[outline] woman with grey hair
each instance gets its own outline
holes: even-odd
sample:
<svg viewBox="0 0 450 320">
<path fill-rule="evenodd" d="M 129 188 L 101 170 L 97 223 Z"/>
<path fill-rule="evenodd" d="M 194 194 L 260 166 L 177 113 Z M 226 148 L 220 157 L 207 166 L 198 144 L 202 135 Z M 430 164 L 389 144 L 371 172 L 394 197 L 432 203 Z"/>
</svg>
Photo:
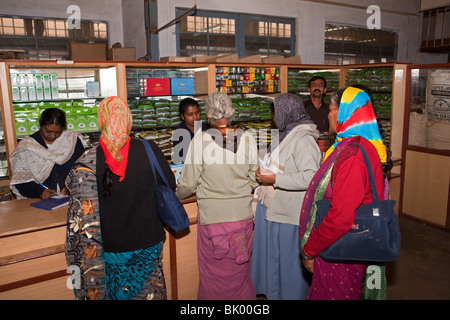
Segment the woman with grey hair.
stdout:
<svg viewBox="0 0 450 320">
<path fill-rule="evenodd" d="M 229 97 L 224 93 L 215 92 L 208 97 L 206 103 L 206 113 L 211 129 L 195 136 L 189 147 L 182 172 L 178 180 L 177 195 L 181 200 L 195 193 L 198 205 L 197 244 L 199 275 L 198 300 L 211 299 L 255 299 L 256 297 L 250 273 L 251 258 L 253 241 L 253 221 L 251 205 L 252 199 L 252 189 L 258 186 L 255 175 L 258 165 L 257 145 L 252 135 L 242 130 L 231 127 L 231 123 L 234 117 L 235 109 Z"/>
<path fill-rule="evenodd" d="M 255 192 L 258 202 L 256 208 L 255 219 L 254 248 L 251 271 L 256 293 L 265 295 L 267 299 L 272 300 L 284 299 L 288 300 L 305 299 L 308 292 L 310 275 L 302 269 L 299 245 L 299 217 L 303 199 L 309 184 L 320 164 L 320 150 L 316 141 L 320 134 L 305 109 L 301 98 L 297 95 L 289 93 L 279 95 L 273 100 L 274 121 L 279 131 L 279 144 L 275 147 L 273 137 L 270 153 L 266 155 L 256 173 L 257 180 L 262 184 Z"/>
</svg>

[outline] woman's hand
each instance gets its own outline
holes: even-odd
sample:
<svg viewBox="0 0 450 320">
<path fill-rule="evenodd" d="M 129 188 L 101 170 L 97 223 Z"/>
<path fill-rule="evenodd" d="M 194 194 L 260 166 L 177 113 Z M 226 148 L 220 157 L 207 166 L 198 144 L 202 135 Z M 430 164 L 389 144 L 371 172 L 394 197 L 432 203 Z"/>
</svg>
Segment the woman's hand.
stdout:
<svg viewBox="0 0 450 320">
<path fill-rule="evenodd" d="M 314 265 L 315 257 L 307 255 L 302 249 L 301 254 L 301 260 L 303 265 L 310 273 L 314 274 Z"/>
<path fill-rule="evenodd" d="M 315 259 L 306 259 L 302 257 L 302 263 L 303 265 L 310 273 L 314 274 L 314 268 L 313 270 L 314 262 Z"/>
<path fill-rule="evenodd" d="M 52 189 L 46 189 L 44 190 L 43 190 L 40 196 L 41 199 L 47 199 L 54 196 L 56 193 L 56 191 Z"/>
<path fill-rule="evenodd" d="M 70 192 L 67 187 L 65 187 L 60 191 L 60 195 L 66 196 L 70 196 Z"/>
<path fill-rule="evenodd" d="M 275 184 L 276 180 L 276 174 L 273 173 L 269 170 L 264 169 L 260 167 L 256 170 L 256 179 L 259 183 L 270 184 Z"/>
</svg>

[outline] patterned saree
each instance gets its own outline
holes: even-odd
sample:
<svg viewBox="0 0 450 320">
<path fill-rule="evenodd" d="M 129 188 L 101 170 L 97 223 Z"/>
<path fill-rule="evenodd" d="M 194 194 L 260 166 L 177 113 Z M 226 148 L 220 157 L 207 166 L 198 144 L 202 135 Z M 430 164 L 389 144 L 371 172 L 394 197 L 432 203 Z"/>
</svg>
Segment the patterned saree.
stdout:
<svg viewBox="0 0 450 320">
<path fill-rule="evenodd" d="M 370 99 L 364 91 L 350 87 L 344 91 L 339 108 L 336 142 L 326 153 L 324 161 L 309 185 L 302 207 L 300 217 L 300 244 L 301 250 L 315 230 L 316 207 L 315 202 L 324 198 L 331 199 L 332 189 L 330 184 L 332 168 L 337 154 L 358 137 L 362 137 L 370 141 L 377 151 L 382 162 L 386 162 L 386 149 L 382 142 Z M 332 296 L 338 299 L 384 299 L 386 286 L 384 265 L 368 266 L 361 264 L 329 263 L 316 256 L 314 268 L 318 276 L 314 279 L 307 299 L 328 299 Z M 379 278 L 376 279 L 377 286 L 373 285 L 374 274 Z"/>
</svg>

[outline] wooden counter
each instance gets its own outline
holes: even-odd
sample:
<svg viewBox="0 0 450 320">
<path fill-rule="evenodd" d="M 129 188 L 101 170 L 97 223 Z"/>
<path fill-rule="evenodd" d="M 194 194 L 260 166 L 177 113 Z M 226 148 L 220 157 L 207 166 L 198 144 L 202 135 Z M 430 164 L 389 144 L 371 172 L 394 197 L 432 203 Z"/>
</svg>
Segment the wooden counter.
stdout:
<svg viewBox="0 0 450 320">
<path fill-rule="evenodd" d="M 24 200 L 15 200 L 0 202 L 0 299 L 74 299 L 72 291 L 67 288 L 66 283 L 68 276 L 66 272 L 67 267 L 64 252 L 67 207 L 60 208 L 52 211 L 48 211 L 31 207 L 30 203 L 38 201 L 37 199 L 28 199 Z"/>
<path fill-rule="evenodd" d="M 4 300 L 9 299 L 75 299 L 73 291 L 67 287 L 66 282 L 68 278 L 64 249 L 67 213 L 67 207 L 60 208 L 52 211 L 48 211 L 31 207 L 30 203 L 38 201 L 35 199 L 0 201 L 0 299 Z M 177 233 L 166 231 L 166 237 L 163 250 L 163 267 L 165 275 L 168 295 L 168 299 L 196 299 L 198 280 L 196 240 L 197 206 L 196 199 L 193 197 L 182 201 L 188 214 L 191 224 L 190 228 Z"/>
<path fill-rule="evenodd" d="M 24 200 L 15 200 L 0 202 L 0 238 L 24 233 L 37 231 L 50 228 L 62 226 L 66 225 L 67 211 L 67 207 L 64 207 L 50 211 L 37 209 L 29 204 L 39 201 L 36 199 L 26 199 Z"/>
<path fill-rule="evenodd" d="M 171 300 L 196 300 L 199 280 L 197 254 L 197 216 L 198 208 L 195 196 L 182 201 L 190 221 L 190 228 L 176 233 L 170 232 L 169 235 L 170 261 L 171 285 Z M 166 284 L 169 286 L 168 276 L 166 274 Z"/>
</svg>

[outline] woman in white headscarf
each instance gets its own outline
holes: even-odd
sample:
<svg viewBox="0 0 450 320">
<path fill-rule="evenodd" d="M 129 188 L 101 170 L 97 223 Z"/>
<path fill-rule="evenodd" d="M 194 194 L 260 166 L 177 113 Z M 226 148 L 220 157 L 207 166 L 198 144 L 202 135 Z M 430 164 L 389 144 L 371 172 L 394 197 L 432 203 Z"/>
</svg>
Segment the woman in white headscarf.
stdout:
<svg viewBox="0 0 450 320">
<path fill-rule="evenodd" d="M 72 166 L 85 150 L 80 134 L 74 131 L 65 131 L 66 119 L 65 114 L 62 110 L 55 108 L 48 108 L 42 113 L 39 121 L 40 127 L 39 131 L 20 141 L 17 147 L 11 155 L 10 159 L 12 175 L 11 180 L 11 188 L 18 199 L 25 198 L 37 198 L 46 199 L 53 196 L 57 193 L 66 193 L 65 184 L 65 180 Z"/>
</svg>

